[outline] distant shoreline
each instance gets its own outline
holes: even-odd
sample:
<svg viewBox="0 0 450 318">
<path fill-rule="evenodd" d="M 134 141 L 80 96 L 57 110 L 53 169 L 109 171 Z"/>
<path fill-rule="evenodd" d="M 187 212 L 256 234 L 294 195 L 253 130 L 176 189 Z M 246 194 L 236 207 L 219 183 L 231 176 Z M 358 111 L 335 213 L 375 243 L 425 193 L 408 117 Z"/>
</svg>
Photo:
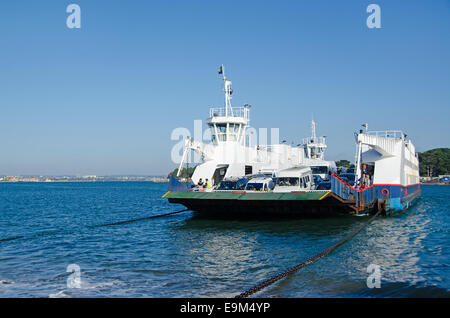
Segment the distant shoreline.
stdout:
<svg viewBox="0 0 450 318">
<path fill-rule="evenodd" d="M 89 183 L 102 182 L 100 183 L 109 182 L 141 182 L 162 183 L 167 183 L 170 181 L 163 181 L 143 180 L 53 180 L 51 181 L 0 181 L 0 185 L 2 183 L 71 183 L 69 182 L 78 183 Z"/>
<path fill-rule="evenodd" d="M 152 180 L 60 180 L 42 181 L 12 181 L 0 180 L 0 183 L 65 183 L 72 182 L 83 183 L 104 182 L 142 182 L 163 183 L 167 183 L 169 182 L 168 178 L 167 180 L 156 180 L 158 181 Z M 450 183 L 420 183 L 420 185 L 450 185 Z"/>
</svg>

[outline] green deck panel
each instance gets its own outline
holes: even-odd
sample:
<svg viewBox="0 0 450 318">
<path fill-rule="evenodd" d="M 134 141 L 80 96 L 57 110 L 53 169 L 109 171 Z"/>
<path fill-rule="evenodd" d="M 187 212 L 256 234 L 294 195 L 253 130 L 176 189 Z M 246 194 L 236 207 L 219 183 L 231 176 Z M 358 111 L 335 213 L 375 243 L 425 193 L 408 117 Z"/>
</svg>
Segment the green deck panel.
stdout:
<svg viewBox="0 0 450 318">
<path fill-rule="evenodd" d="M 183 199 L 238 199 L 243 193 L 220 192 L 171 192 L 164 198 Z"/>
<path fill-rule="evenodd" d="M 303 193 L 284 193 L 282 198 L 280 199 L 283 200 L 318 200 L 325 196 L 326 193 L 327 195 L 327 192 L 307 192 Z"/>
<path fill-rule="evenodd" d="M 171 192 L 164 198 L 177 199 L 207 199 L 246 200 L 318 200 L 325 196 L 326 192 L 315 192 L 293 193 L 275 193 L 271 192 L 259 193 L 243 193 L 221 192 Z"/>
<path fill-rule="evenodd" d="M 260 193 L 243 193 L 241 197 L 240 196 L 240 200 L 280 200 L 283 195 L 282 193 L 264 192 Z"/>
</svg>

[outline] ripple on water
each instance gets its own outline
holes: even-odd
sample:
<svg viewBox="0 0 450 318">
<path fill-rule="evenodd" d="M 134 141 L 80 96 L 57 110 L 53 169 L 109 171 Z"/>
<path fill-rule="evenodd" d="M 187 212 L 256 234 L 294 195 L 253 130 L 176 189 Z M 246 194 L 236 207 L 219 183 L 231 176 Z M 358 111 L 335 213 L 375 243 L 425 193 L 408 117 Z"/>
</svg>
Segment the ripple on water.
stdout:
<svg viewBox="0 0 450 318">
<path fill-rule="evenodd" d="M 0 228 L 4 229 L 2 237 L 23 237 L 16 240 L 0 242 L 0 297 L 231 297 L 307 259 L 335 243 L 366 221 L 368 216 L 318 219 L 274 220 L 234 220 L 194 217 L 191 213 L 104 228 L 93 228 L 88 226 L 144 217 L 182 209 L 160 198 L 166 191 L 166 185 L 147 182 L 111 183 L 0 184 Z M 421 200 L 409 210 L 389 218 L 378 218 L 354 238 L 326 257 L 262 291 L 257 296 L 276 297 L 448 297 L 450 282 L 448 238 L 449 228 L 449 204 L 450 187 L 423 186 Z M 369 289 L 366 285 L 369 264 L 378 264 L 381 268 L 381 289 Z M 71 273 L 66 272 L 68 264 L 77 264 L 81 271 L 81 288 L 67 288 L 67 279 Z"/>
</svg>

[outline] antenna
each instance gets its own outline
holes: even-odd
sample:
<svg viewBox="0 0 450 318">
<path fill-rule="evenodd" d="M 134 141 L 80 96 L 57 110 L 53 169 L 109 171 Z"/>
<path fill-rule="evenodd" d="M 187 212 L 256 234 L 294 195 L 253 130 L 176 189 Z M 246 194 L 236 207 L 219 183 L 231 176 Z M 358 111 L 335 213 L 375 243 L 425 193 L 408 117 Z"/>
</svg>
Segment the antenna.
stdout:
<svg viewBox="0 0 450 318">
<path fill-rule="evenodd" d="M 316 139 L 316 124 L 314 120 L 312 118 L 311 123 L 311 139 L 314 140 Z"/>
<path fill-rule="evenodd" d="M 231 99 L 231 95 L 233 91 L 231 87 L 232 82 L 228 80 L 225 74 L 225 68 L 223 64 L 219 67 L 218 73 L 221 74 L 224 82 L 225 102 L 225 117 L 228 117 L 228 112 L 232 113 Z"/>
</svg>

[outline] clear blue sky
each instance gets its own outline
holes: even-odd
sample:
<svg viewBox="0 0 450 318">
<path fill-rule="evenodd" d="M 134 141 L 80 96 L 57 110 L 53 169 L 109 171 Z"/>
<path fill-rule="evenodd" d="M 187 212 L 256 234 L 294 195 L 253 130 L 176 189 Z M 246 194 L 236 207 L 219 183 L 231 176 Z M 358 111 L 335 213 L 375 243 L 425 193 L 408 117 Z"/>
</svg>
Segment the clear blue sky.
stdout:
<svg viewBox="0 0 450 318">
<path fill-rule="evenodd" d="M 218 65 L 224 63 L 234 88 L 233 103 L 237 105 L 248 103 L 252 105 L 252 127 L 279 127 L 282 139 L 297 141 L 309 134 L 309 121 L 313 115 L 318 124 L 318 134 L 328 136 L 328 159 L 353 159 L 355 151 L 353 133 L 366 121 L 373 130 L 402 129 L 411 137 L 419 151 L 450 146 L 450 0 L 418 1 L 266 1 L 260 0 L 196 1 L 145 1 L 57 0 L 34 1 L 0 1 L 0 174 L 12 175 L 25 174 L 164 174 L 175 166 L 170 159 L 170 151 L 176 142 L 170 140 L 171 131 L 178 126 L 193 129 L 193 119 L 206 119 L 209 106 L 223 104 L 221 84 L 216 72 Z M 72 3 L 80 4 L 82 12 L 81 30 L 68 29 L 66 7 Z M 371 2 L 381 6 L 381 29 L 368 29 L 366 8 Z"/>
</svg>

